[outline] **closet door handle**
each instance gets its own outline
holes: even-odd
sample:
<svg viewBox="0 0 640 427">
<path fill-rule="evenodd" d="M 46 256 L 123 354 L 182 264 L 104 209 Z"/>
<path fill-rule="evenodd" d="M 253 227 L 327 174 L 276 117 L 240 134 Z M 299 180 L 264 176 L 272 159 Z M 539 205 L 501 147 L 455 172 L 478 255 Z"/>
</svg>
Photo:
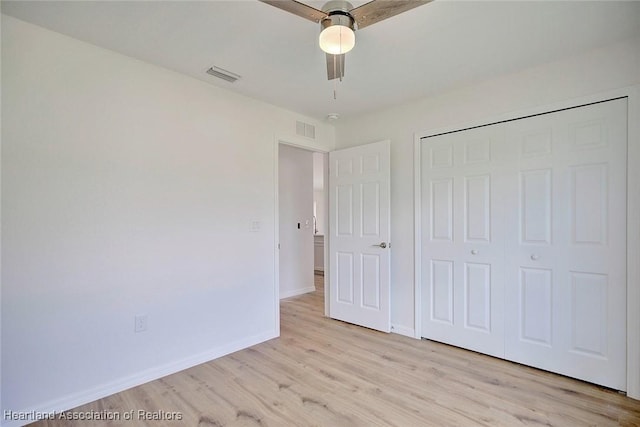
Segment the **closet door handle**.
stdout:
<svg viewBox="0 0 640 427">
<path fill-rule="evenodd" d="M 530 257 L 531 260 L 536 261 L 540 258 L 539 255 L 535 254 L 532 254 Z"/>
<path fill-rule="evenodd" d="M 474 249 L 472 251 L 471 249 L 471 254 L 473 255 L 477 255 L 478 253 L 478 251 Z"/>
</svg>

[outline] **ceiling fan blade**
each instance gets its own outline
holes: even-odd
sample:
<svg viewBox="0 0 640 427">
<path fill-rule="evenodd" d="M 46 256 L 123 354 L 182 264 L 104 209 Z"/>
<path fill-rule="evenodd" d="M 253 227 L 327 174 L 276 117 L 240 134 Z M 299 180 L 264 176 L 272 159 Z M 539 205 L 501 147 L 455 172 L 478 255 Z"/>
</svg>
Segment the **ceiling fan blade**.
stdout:
<svg viewBox="0 0 640 427">
<path fill-rule="evenodd" d="M 373 24 L 427 3 L 433 0 L 373 0 L 351 10 L 350 13 L 356 21 L 359 30 Z"/>
<path fill-rule="evenodd" d="M 322 19 L 326 17 L 327 13 L 295 0 L 258 0 L 262 2 L 286 11 L 298 16 L 312 21 L 318 23 Z"/>
<path fill-rule="evenodd" d="M 328 80 L 331 80 L 344 77 L 345 61 L 345 54 L 341 54 L 335 55 L 326 53 L 327 65 L 327 70 Z"/>
</svg>

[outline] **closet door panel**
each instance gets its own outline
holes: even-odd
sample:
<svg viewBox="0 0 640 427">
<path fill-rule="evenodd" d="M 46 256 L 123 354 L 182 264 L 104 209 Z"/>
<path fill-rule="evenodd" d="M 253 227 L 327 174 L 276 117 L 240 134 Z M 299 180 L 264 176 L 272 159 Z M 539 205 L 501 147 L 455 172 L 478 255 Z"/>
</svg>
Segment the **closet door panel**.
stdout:
<svg viewBox="0 0 640 427">
<path fill-rule="evenodd" d="M 481 128 L 473 132 L 445 135 L 422 143 L 422 227 L 423 231 L 421 268 L 423 272 L 423 335 L 431 339 L 501 357 L 504 356 L 503 282 L 504 256 L 501 209 L 498 205 L 501 192 L 499 183 L 505 159 L 500 149 L 503 139 L 502 130 L 493 128 Z"/>
<path fill-rule="evenodd" d="M 626 98 L 421 139 L 421 205 L 422 333 L 424 337 L 622 390 L 626 390 Z"/>
<path fill-rule="evenodd" d="M 507 235 L 518 237 L 506 240 L 506 318 L 505 355 L 507 359 L 621 390 L 626 388 L 626 100 L 617 100 L 567 110 L 511 122 L 506 125 L 506 143 L 519 146 L 519 155 L 511 164 L 510 174 L 520 177 L 517 198 L 516 218 L 507 221 Z"/>
</svg>

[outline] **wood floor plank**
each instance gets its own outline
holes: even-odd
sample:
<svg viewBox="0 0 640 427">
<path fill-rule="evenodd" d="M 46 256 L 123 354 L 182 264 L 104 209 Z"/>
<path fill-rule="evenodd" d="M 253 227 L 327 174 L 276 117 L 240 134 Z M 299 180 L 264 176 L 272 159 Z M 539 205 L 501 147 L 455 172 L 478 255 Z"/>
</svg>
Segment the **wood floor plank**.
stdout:
<svg viewBox="0 0 640 427">
<path fill-rule="evenodd" d="M 121 413 L 135 413 L 134 420 L 96 421 L 45 420 L 33 424 L 39 427 L 83 426 L 88 427 L 137 425 L 154 427 L 189 426 L 213 427 L 230 426 L 501 426 L 640 426 L 640 403 L 614 391 L 573 379 L 434 342 L 381 333 L 324 317 L 322 276 L 316 276 L 316 292 L 281 301 L 281 337 L 77 408 L 70 412 L 103 411 Z M 179 413 L 181 420 L 137 419 L 137 411 Z"/>
</svg>

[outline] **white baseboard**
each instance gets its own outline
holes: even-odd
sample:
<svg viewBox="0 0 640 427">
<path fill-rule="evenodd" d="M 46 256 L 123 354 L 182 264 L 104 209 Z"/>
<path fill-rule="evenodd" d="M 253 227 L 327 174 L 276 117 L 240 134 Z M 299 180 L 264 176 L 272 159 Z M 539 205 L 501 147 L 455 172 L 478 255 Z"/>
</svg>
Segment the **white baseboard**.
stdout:
<svg viewBox="0 0 640 427">
<path fill-rule="evenodd" d="M 252 346 L 279 336 L 279 331 L 271 331 L 244 339 L 179 360 L 156 367 L 148 369 L 130 376 L 62 397 L 36 406 L 12 412 L 16 414 L 32 414 L 32 417 L 41 417 L 47 414 L 57 414 L 131 388 L 172 374 Z M 34 422 L 34 419 L 22 420 L 14 420 L 6 419 L 5 414 L 0 414 L 0 427 L 13 427 L 22 426 Z"/>
<path fill-rule="evenodd" d="M 292 297 L 315 291 L 315 286 L 308 286 L 310 287 L 300 288 L 280 293 L 280 299 L 283 299 Z"/>
<path fill-rule="evenodd" d="M 391 327 L 391 332 L 394 333 L 405 336 L 413 338 L 417 338 L 415 336 L 415 331 L 413 328 L 409 328 L 404 326 L 392 324 Z"/>
</svg>

